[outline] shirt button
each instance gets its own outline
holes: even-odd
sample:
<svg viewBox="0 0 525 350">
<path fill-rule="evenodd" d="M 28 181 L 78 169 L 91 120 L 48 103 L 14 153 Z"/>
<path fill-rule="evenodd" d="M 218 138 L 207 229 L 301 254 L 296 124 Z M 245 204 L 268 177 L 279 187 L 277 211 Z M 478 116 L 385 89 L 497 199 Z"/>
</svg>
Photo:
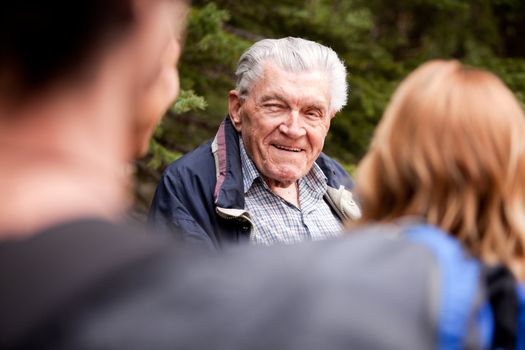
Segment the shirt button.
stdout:
<svg viewBox="0 0 525 350">
<path fill-rule="evenodd" d="M 248 232 L 250 228 L 248 224 L 247 226 L 246 224 L 241 227 L 242 232 Z"/>
</svg>

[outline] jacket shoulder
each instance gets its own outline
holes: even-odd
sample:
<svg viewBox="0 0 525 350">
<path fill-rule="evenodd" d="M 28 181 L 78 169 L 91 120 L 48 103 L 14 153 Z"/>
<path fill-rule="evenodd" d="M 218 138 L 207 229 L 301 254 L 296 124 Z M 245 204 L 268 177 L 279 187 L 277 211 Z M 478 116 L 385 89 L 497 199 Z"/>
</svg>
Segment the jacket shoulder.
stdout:
<svg viewBox="0 0 525 350">
<path fill-rule="evenodd" d="M 210 140 L 184 155 L 167 166 L 163 174 L 163 177 L 171 177 L 175 176 L 180 179 L 181 175 L 183 181 L 188 176 L 198 176 L 196 177 L 204 176 L 211 173 L 214 179 L 215 177 L 215 166 L 213 156 L 211 149 L 211 140 Z"/>
<path fill-rule="evenodd" d="M 352 190 L 354 187 L 354 181 L 348 173 L 341 164 L 334 159 L 321 152 L 321 153 L 316 161 L 317 164 L 321 169 L 327 178 L 328 182 L 328 185 L 334 188 L 338 188 L 342 185 L 348 190 Z"/>
<path fill-rule="evenodd" d="M 213 242 L 209 240 L 212 232 L 213 210 L 213 191 L 216 181 L 213 157 L 209 141 L 175 161 L 166 168 L 159 182 L 151 204 L 148 221 L 158 232 L 173 232 L 184 241 L 200 242 L 213 248 Z"/>
<path fill-rule="evenodd" d="M 209 141 L 189 152 L 169 165 L 165 170 L 159 183 L 152 206 L 156 205 L 160 198 L 169 201 L 173 201 L 174 197 L 186 204 L 202 202 L 213 202 L 213 191 L 216 181 L 216 176 L 215 163 L 211 149 L 211 141 Z"/>
</svg>

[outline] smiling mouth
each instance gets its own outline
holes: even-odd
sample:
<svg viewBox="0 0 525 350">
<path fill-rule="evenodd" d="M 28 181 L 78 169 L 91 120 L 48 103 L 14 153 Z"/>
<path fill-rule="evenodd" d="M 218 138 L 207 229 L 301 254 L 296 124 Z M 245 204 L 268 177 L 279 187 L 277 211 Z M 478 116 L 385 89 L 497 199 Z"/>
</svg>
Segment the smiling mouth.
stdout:
<svg viewBox="0 0 525 350">
<path fill-rule="evenodd" d="M 285 146 L 276 144 L 273 144 L 271 145 L 280 150 L 297 153 L 302 151 L 304 150 L 300 148 L 290 147 Z"/>
</svg>

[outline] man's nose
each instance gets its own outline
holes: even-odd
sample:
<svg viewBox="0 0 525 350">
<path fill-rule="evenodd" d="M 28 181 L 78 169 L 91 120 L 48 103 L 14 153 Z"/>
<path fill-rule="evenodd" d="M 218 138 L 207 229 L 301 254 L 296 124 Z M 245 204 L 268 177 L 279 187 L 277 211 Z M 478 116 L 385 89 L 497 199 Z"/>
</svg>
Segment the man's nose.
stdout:
<svg viewBox="0 0 525 350">
<path fill-rule="evenodd" d="M 299 111 L 292 110 L 290 114 L 287 117 L 287 118 L 279 127 L 280 132 L 291 138 L 299 138 L 306 135 L 306 131 L 303 125 Z"/>
</svg>

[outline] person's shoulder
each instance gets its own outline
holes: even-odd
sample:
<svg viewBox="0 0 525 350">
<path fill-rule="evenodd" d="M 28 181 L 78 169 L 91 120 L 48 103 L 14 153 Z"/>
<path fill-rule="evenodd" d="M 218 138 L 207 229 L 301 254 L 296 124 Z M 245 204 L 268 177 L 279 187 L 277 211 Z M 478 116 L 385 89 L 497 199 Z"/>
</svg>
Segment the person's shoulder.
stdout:
<svg viewBox="0 0 525 350">
<path fill-rule="evenodd" d="M 346 173 L 343 166 L 336 160 L 323 152 L 321 152 L 316 162 L 321 165 L 321 164 L 324 165 L 336 168 Z"/>
<path fill-rule="evenodd" d="M 176 160 L 166 167 L 163 176 L 165 177 L 178 176 L 189 173 L 198 175 L 207 173 L 215 168 L 213 156 L 211 149 L 211 139 Z"/>
<path fill-rule="evenodd" d="M 166 250 L 168 239 L 146 234 L 144 227 L 131 224 L 113 223 L 103 219 L 89 218 L 81 218 L 54 224 L 36 231 L 26 239 L 0 242 L 0 280 L 3 290 L 0 294 L 0 323 L 11 325 L 0 329 L 1 348 L 19 348 L 15 345 L 33 341 L 33 337 L 38 338 L 39 331 L 34 332 L 45 319 L 60 318 L 63 310 L 67 310 L 83 302 L 82 296 L 98 291 L 111 277 L 124 269 L 155 256 Z M 31 291 L 31 302 L 28 303 L 27 291 Z M 20 348 L 43 348 L 44 347 L 34 345 Z"/>
<path fill-rule="evenodd" d="M 327 178 L 330 186 L 334 187 L 338 187 L 341 185 L 350 190 L 354 188 L 354 182 L 352 178 L 341 164 L 336 160 L 321 152 L 316 162 L 323 172 Z"/>
</svg>

